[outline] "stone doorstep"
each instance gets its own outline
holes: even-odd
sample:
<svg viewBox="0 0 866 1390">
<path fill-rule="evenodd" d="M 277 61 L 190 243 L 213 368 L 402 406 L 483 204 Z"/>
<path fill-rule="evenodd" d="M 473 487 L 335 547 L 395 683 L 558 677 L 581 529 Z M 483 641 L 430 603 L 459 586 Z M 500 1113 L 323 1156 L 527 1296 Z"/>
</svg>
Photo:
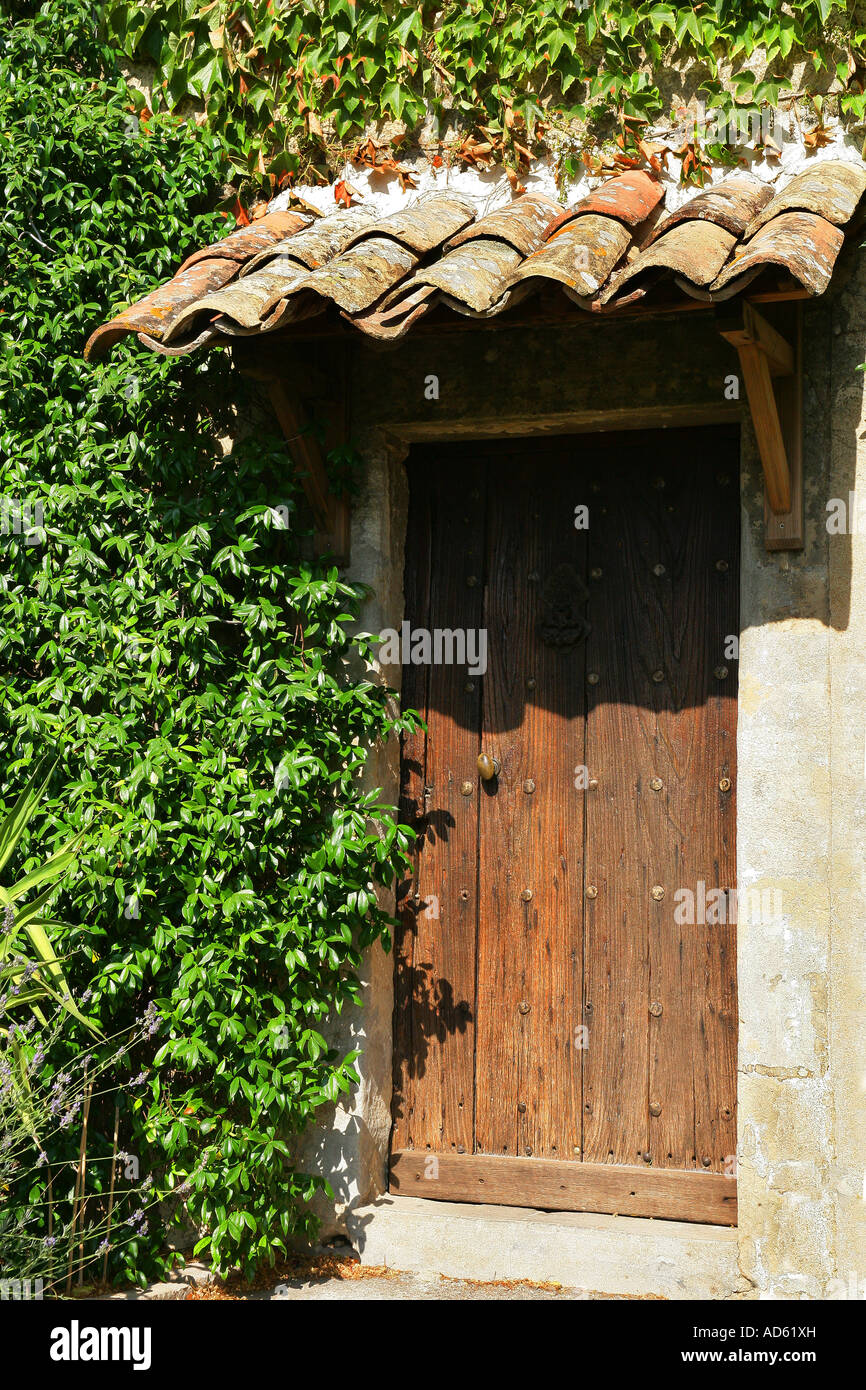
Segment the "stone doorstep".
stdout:
<svg viewBox="0 0 866 1390">
<path fill-rule="evenodd" d="M 523 1208 L 442 1202 L 409 1197 L 386 1195 L 346 1213 L 346 1230 L 363 1264 L 478 1281 L 517 1280 L 558 1283 L 568 1288 L 602 1294 L 709 1300 L 731 1298 L 741 1290 L 736 1229 L 663 1220 L 564 1212 L 545 1212 Z"/>
</svg>

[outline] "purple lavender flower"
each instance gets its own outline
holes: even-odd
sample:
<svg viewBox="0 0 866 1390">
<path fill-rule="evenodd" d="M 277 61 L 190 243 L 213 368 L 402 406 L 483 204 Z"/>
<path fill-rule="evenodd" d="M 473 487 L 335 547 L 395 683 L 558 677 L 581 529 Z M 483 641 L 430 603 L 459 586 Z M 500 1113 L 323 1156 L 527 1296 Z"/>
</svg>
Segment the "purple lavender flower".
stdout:
<svg viewBox="0 0 866 1390">
<path fill-rule="evenodd" d="M 47 1163 L 47 1155 L 44 1151 L 40 1151 L 38 1157 L 36 1166 L 40 1167 Z"/>
<path fill-rule="evenodd" d="M 81 1101 L 79 1100 L 71 1105 L 61 1118 L 60 1125 L 61 1130 L 69 1127 L 81 1108 Z"/>
<path fill-rule="evenodd" d="M 53 1236 L 48 1236 L 44 1238 L 43 1243 L 44 1246 L 49 1249 L 53 1248 L 57 1242 L 57 1238 Z"/>
</svg>

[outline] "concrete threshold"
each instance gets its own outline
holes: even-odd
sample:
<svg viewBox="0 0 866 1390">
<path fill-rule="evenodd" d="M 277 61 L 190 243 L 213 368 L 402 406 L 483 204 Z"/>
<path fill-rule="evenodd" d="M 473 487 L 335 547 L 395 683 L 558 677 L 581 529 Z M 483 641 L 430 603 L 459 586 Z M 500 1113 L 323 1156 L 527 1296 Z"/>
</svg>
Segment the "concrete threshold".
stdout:
<svg viewBox="0 0 866 1390">
<path fill-rule="evenodd" d="M 591 1293 L 673 1299 L 724 1299 L 735 1295 L 739 1287 L 736 1229 L 661 1220 L 434 1201 L 386 1194 L 371 1203 L 346 1213 L 347 1232 L 363 1264 L 476 1281 L 517 1280 L 552 1282 Z"/>
</svg>

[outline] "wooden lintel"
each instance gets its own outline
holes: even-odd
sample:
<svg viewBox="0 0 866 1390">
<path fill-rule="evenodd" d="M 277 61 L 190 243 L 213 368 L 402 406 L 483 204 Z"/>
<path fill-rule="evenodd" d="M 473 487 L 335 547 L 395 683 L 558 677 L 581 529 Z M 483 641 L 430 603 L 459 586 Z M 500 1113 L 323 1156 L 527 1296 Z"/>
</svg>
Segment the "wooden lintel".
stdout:
<svg viewBox="0 0 866 1390">
<path fill-rule="evenodd" d="M 303 489 L 312 511 L 316 529 L 316 544 L 320 549 L 333 555 L 338 564 L 347 564 L 350 556 L 350 511 L 345 499 L 337 497 L 331 492 L 322 450 L 300 401 L 288 388 L 283 379 L 261 368 L 255 361 L 240 367 L 244 373 L 264 382 L 273 408 L 293 460 L 299 470 Z"/>
<path fill-rule="evenodd" d="M 683 295 L 673 299 L 651 299 L 603 313 L 590 313 L 579 309 L 557 291 L 548 297 L 538 295 L 499 315 L 479 320 L 438 307 L 413 324 L 409 336 L 413 339 L 423 336 L 448 336 L 452 334 L 485 334 L 551 327 L 569 327 L 581 332 L 603 329 L 605 325 L 631 319 L 652 320 L 695 313 L 713 314 L 714 303 Z M 268 335 L 268 352 L 307 341 L 329 340 L 347 344 L 363 344 L 383 351 L 400 349 L 403 340 L 379 340 L 365 335 L 339 315 L 325 312 Z M 772 284 L 763 276 L 754 283 L 764 288 L 750 289 L 742 302 L 753 304 L 791 303 L 811 298 L 809 292 L 789 275 Z M 256 339 L 246 339 L 245 346 L 247 352 Z"/>
</svg>

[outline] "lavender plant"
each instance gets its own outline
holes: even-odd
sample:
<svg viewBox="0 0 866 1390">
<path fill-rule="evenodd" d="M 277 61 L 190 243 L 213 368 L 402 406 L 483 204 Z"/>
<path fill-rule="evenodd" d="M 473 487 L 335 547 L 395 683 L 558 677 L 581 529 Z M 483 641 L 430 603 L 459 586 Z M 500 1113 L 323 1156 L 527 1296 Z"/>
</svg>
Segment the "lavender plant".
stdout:
<svg viewBox="0 0 866 1390">
<path fill-rule="evenodd" d="M 110 1254 L 144 1235 L 149 1214 L 157 1205 L 153 1175 L 141 1175 L 138 1158 L 119 1147 L 120 1095 L 144 1085 L 146 1070 L 126 1080 L 135 1048 L 158 1030 L 156 1006 L 150 1005 L 133 1029 L 102 1041 L 98 1051 L 81 1048 L 58 1073 L 48 1062 L 72 1024 L 68 1008 L 60 1008 L 40 1027 L 35 1013 L 22 1025 L 0 1013 L 8 1040 L 16 1045 L 17 1057 L 7 1048 L 0 1057 L 0 1286 L 56 1293 L 70 1292 L 74 1284 L 106 1281 Z M 113 1141 L 109 1149 L 101 1142 L 100 1126 L 90 1123 L 97 1111 L 109 1115 L 114 1103 Z"/>
<path fill-rule="evenodd" d="M 106 1040 L 73 999 L 49 933 L 56 925 L 45 915 L 51 898 L 74 861 L 80 841 L 78 836 L 8 887 L 0 887 L 0 1249 L 0 1283 L 16 1292 L 27 1283 L 54 1291 L 93 1276 L 100 1259 L 105 1278 L 110 1251 L 145 1234 L 148 1207 L 154 1205 L 152 1176 L 132 1185 L 118 1182 L 118 1175 L 140 1177 L 137 1161 L 118 1150 L 120 1107 L 115 1098 L 114 1143 L 106 1149 L 103 1124 L 94 1126 L 91 1120 L 111 1112 L 110 1098 L 119 1096 L 121 1076 L 136 1045 L 153 1036 L 158 1026 L 155 1005 L 150 1005 L 133 1027 Z M 0 827 L 0 873 L 21 845 L 54 769 L 39 765 Z M 145 1084 L 146 1071 L 122 1083 L 125 1094 Z M 60 1054 L 65 1059 L 59 1072 L 52 1061 Z M 79 1035 L 87 1036 L 93 1051 L 80 1044 Z M 86 990 L 80 1002 L 86 1007 L 92 991 Z"/>
</svg>

